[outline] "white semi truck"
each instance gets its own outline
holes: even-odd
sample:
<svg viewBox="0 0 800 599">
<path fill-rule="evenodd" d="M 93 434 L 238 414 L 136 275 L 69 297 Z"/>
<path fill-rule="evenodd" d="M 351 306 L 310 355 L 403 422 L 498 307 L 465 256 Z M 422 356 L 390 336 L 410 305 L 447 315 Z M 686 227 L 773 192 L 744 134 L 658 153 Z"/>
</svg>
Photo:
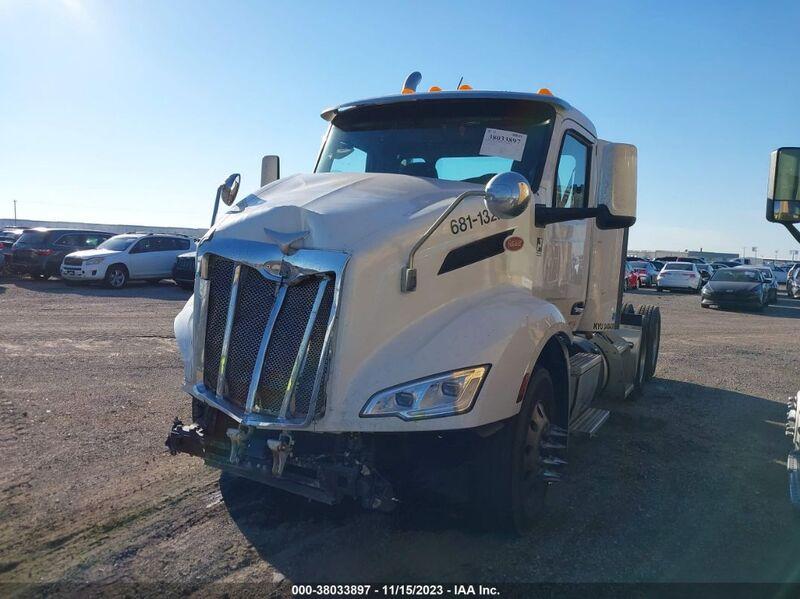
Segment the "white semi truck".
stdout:
<svg viewBox="0 0 800 599">
<path fill-rule="evenodd" d="M 782 147 L 772 152 L 770 165 L 766 207 L 766 217 L 768 221 L 782 224 L 799 244 L 800 242 L 800 232 L 796 226 L 800 221 L 800 147 Z M 794 507 L 800 510 L 800 420 L 797 416 L 798 405 L 800 401 L 800 391 L 788 400 L 786 433 L 792 440 L 792 447 L 787 460 L 787 467 L 789 479 L 789 496 Z"/>
<path fill-rule="evenodd" d="M 548 486 L 564 476 L 569 438 L 578 433 L 593 434 L 609 414 L 594 403 L 635 397 L 655 370 L 660 338 L 660 312 L 653 306 L 622 306 L 622 281 L 628 229 L 636 220 L 636 147 L 603 141 L 583 114 L 545 89 L 532 93 L 459 90 L 418 92 L 419 73 L 408 77 L 401 94 L 342 104 L 321 113 L 328 125 L 313 173 L 280 178 L 277 157 L 264 157 L 261 189 L 234 203 L 239 178 L 233 175 L 217 193 L 230 208 L 199 242 L 194 296 L 175 320 L 175 333 L 185 364 L 185 389 L 192 399 L 194 423 L 174 422 L 167 441 L 168 449 L 201 457 L 211 466 L 331 504 L 350 496 L 371 509 L 389 510 L 419 484 L 450 494 L 463 484 L 462 499 L 489 525 L 524 530 L 536 521 Z"/>
</svg>

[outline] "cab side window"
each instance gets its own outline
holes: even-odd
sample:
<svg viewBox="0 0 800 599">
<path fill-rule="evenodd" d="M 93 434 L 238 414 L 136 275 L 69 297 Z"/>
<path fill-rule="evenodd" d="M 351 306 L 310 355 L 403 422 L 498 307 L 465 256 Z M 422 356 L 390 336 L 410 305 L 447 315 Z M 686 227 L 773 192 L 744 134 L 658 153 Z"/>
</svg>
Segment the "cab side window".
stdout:
<svg viewBox="0 0 800 599">
<path fill-rule="evenodd" d="M 561 208 L 581 208 L 587 206 L 588 198 L 588 191 L 589 145 L 573 133 L 567 132 L 564 137 L 558 162 L 552 207 Z"/>
</svg>

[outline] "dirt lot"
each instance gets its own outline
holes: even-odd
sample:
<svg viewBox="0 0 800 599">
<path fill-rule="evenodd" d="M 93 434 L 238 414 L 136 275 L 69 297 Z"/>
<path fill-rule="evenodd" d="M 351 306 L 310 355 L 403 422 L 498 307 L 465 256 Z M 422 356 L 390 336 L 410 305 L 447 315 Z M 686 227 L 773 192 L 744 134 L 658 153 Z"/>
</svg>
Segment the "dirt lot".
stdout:
<svg viewBox="0 0 800 599">
<path fill-rule="evenodd" d="M 794 519 L 786 497 L 784 417 L 786 396 L 800 388 L 800 302 L 785 298 L 762 314 L 701 310 L 697 296 L 637 292 L 627 300 L 660 304 L 664 319 L 661 357 L 656 377 L 639 403 L 613 405 L 614 413 L 597 438 L 571 446 L 569 478 L 551 492 L 548 517 L 536 532 L 524 537 L 473 533 L 458 520 L 432 506 L 407 506 L 390 515 L 316 505 L 223 476 L 186 456 L 170 457 L 162 444 L 174 415 L 189 419 L 189 406 L 179 389 L 182 374 L 171 323 L 188 295 L 171 285 L 136 286 L 121 292 L 23 280 L 0 282 L 0 581 L 135 581 L 203 584 L 216 581 L 288 582 L 327 581 L 799 581 L 800 520 Z"/>
</svg>

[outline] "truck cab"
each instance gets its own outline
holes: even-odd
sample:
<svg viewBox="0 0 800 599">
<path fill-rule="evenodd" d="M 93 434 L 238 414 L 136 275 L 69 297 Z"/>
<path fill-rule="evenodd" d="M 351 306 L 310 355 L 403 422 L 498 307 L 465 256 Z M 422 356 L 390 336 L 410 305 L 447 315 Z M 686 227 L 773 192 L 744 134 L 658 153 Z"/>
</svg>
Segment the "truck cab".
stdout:
<svg viewBox="0 0 800 599">
<path fill-rule="evenodd" d="M 564 473 L 569 434 L 596 430 L 609 413 L 592 406 L 601 395 L 615 399 L 634 398 L 655 370 L 661 319 L 656 308 L 622 306 L 621 277 L 629 227 L 635 222 L 636 152 L 633 146 L 602 141 L 585 115 L 552 94 L 464 90 L 417 93 L 414 73 L 403 87 L 404 93 L 343 104 L 321 113 L 328 125 L 313 173 L 277 178 L 278 168 L 266 169 L 262 187 L 234 204 L 199 242 L 194 295 L 176 320 L 175 332 L 185 363 L 185 389 L 193 400 L 195 422 L 173 424 L 167 443 L 171 451 L 201 456 L 210 465 L 331 504 L 351 496 L 372 509 L 392 509 L 422 466 L 437 464 L 474 485 L 467 494 L 494 525 L 525 530 L 536 520 L 546 489 Z"/>
</svg>

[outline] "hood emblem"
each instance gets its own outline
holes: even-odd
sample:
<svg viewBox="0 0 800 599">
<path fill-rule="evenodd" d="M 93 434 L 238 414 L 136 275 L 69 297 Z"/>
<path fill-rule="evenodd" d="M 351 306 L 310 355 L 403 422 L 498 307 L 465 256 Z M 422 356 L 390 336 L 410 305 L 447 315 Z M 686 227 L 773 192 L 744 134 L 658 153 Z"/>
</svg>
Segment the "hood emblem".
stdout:
<svg viewBox="0 0 800 599">
<path fill-rule="evenodd" d="M 310 231 L 303 231 L 291 233 L 283 233 L 264 228 L 268 242 L 278 246 L 281 251 L 284 255 L 291 255 L 300 249 L 296 244 L 303 241 L 309 235 Z"/>
</svg>

